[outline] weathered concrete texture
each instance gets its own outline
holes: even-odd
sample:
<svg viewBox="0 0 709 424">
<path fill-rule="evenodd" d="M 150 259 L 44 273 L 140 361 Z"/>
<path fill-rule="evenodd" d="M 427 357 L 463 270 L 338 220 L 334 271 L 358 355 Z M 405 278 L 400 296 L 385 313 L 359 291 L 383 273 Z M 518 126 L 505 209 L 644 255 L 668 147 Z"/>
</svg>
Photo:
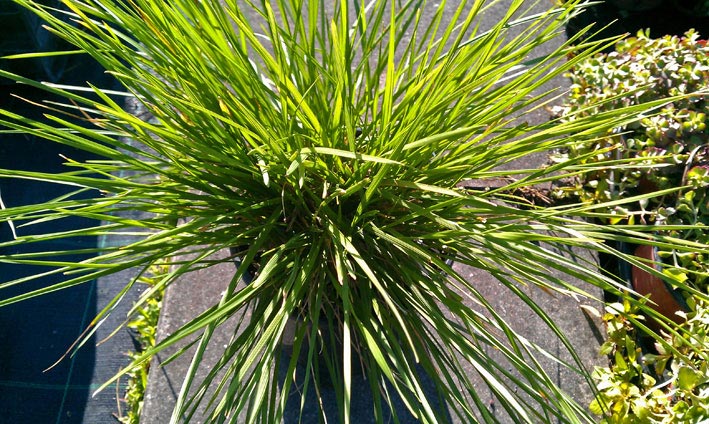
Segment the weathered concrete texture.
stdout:
<svg viewBox="0 0 709 424">
<path fill-rule="evenodd" d="M 453 268 L 468 280 L 517 333 L 550 354 L 574 366 L 574 362 L 568 350 L 542 319 L 519 297 L 503 284 L 488 273 L 472 267 L 456 264 Z M 602 305 L 598 302 L 580 297 L 577 301 L 572 297 L 542 289 L 534 285 L 517 284 L 519 289 L 551 317 L 574 348 L 585 369 L 590 372 L 595 365 L 600 365 L 602 361 L 598 353 L 599 344 L 603 342 L 604 332 L 599 322 L 583 312 L 582 305 L 601 311 Z M 581 405 L 587 405 L 592 399 L 592 394 L 588 384 L 581 374 L 552 359 L 536 354 L 535 356 L 552 381 L 566 392 Z M 476 386 L 480 388 L 479 394 L 488 405 L 488 409 L 501 423 L 516 423 L 497 405 L 497 401 L 480 377 L 472 377 L 477 381 Z M 560 272 L 552 271 L 551 274 L 595 295 L 600 295 L 598 290 L 584 283 L 564 275 Z M 493 349 L 485 349 L 486 354 L 500 364 L 509 364 L 500 352 Z M 477 372 L 469 366 L 468 375 L 474 376 Z M 584 260 L 591 259 L 586 252 Z M 481 308 L 470 303 L 471 308 Z M 508 370 L 516 374 L 509 365 Z"/>
<path fill-rule="evenodd" d="M 99 327 L 90 343 L 95 343 L 95 363 L 91 379 L 92 385 L 83 415 L 83 423 L 107 424 L 116 422 L 116 418 L 125 414 L 124 396 L 127 388 L 127 377 L 124 377 L 98 393 L 92 393 L 101 385 L 130 363 L 129 352 L 135 348 L 135 342 L 129 330 L 124 328 L 115 333 L 117 327 L 123 325 L 129 311 L 145 288 L 145 284 L 137 284 L 128 291 L 122 301 L 117 305 L 109 318 Z M 127 283 L 137 275 L 138 271 L 134 269 L 129 269 L 107 277 L 100 278 L 95 284 L 97 307 L 103 307 L 120 292 Z"/>
<path fill-rule="evenodd" d="M 234 274 L 235 268 L 232 263 L 225 262 L 218 265 L 192 273 L 168 289 L 164 298 L 156 340 L 161 341 L 210 307 L 219 302 Z M 144 410 L 140 424 L 162 424 L 168 422 L 181 389 L 183 380 L 190 365 L 195 348 L 194 346 L 175 360 L 164 366 L 160 364 L 185 344 L 180 344 L 180 346 L 161 352 L 151 366 L 148 386 L 144 401 Z M 197 381 L 202 381 L 219 357 L 219 349 L 223 349 L 233 335 L 234 326 L 227 323 L 216 330 L 207 349 L 202 365 L 197 372 Z M 226 257 L 229 252 L 225 251 L 213 259 Z M 204 421 L 200 417 L 189 422 L 196 424 Z"/>
</svg>

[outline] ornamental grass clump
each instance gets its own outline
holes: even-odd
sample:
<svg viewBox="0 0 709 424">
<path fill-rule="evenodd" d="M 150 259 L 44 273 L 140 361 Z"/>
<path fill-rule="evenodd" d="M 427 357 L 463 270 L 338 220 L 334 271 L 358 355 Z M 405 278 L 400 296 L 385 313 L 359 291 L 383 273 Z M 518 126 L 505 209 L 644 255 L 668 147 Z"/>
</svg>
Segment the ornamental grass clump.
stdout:
<svg viewBox="0 0 709 424">
<path fill-rule="evenodd" d="M 37 82 L 3 70 L 0 75 L 64 99 L 45 104 L 46 122 L 0 110 L 3 131 L 30 134 L 90 152 L 98 159 L 78 162 L 68 157 L 63 174 L 0 169 L 0 178 L 43 180 L 76 190 L 50 203 L 5 206 L 0 219 L 16 228 L 16 239 L 0 242 L 1 247 L 82 236 L 135 235 L 139 240 L 127 245 L 96 248 L 91 259 L 62 262 L 63 251 L 0 255 L 1 263 L 37 267 L 34 276 L 0 283 L 0 290 L 40 280 L 43 274 L 63 274 L 64 281 L 0 300 L 3 306 L 129 269 L 171 264 L 171 269 L 150 291 L 162 290 L 191 273 L 235 258 L 214 259 L 216 253 L 232 247 L 239 264 L 220 301 L 136 358 L 124 373 L 168 348 L 195 339 L 196 350 L 173 413 L 172 422 L 189 421 L 197 409 L 204 409 L 206 421 L 281 422 L 289 393 L 300 397 L 299 408 L 319 408 L 305 402 L 309 392 L 319 399 L 326 386 L 335 390 L 340 422 L 351 422 L 354 373 L 363 373 L 372 389 L 373 419 L 382 423 L 395 395 L 420 422 L 496 420 L 476 384 L 487 385 L 497 407 L 516 422 L 589 422 L 589 412 L 563 391 L 535 358 L 556 357 L 520 336 L 471 282 L 448 263 L 452 260 L 490 273 L 541 317 L 573 355 L 569 366 L 590 379 L 571 345 L 552 317 L 519 290 L 519 285 L 533 285 L 565 295 L 587 296 L 570 278 L 618 292 L 618 284 L 591 265 L 565 256 L 566 247 L 580 247 L 624 256 L 601 242 L 608 238 L 691 251 L 707 246 L 656 235 L 653 228 L 597 225 L 582 219 L 606 213 L 607 205 L 538 206 L 515 194 L 521 189 L 554 180 L 582 159 L 543 169 L 515 169 L 516 160 L 596 139 L 598 133 L 625 125 L 661 101 L 613 108 L 572 120 L 532 124 L 516 119 L 549 103 L 557 93 L 540 88 L 604 47 L 603 43 L 562 43 L 543 54 L 537 49 L 560 37 L 567 21 L 579 11 L 576 0 L 533 15 L 528 2 L 513 0 L 489 28 L 482 27 L 481 15 L 498 2 L 462 2 L 456 7 L 417 1 L 323 1 L 281 0 L 271 2 L 64 0 L 65 10 L 54 10 L 28 0 L 16 1 L 45 19 L 52 31 L 75 47 L 73 53 L 89 55 L 118 80 L 125 90 L 106 92 L 95 86 L 69 87 Z M 236 321 L 238 328 L 203 382 L 195 374 L 215 328 Z M 30 234 L 34 224 L 71 217 L 89 218 L 96 224 L 71 232 Z M 295 321 L 292 356 L 283 360 L 281 340 L 287 324 Z M 509 175 L 518 177 L 488 191 L 465 187 Z M 141 103 L 153 118 L 146 120 L 123 107 L 126 100 Z M 435 402 L 422 389 L 424 374 L 435 387 Z M 497 350 L 507 363 L 498 363 L 483 352 Z M 100 323 L 112 310 L 112 303 L 93 322 Z M 238 284 L 251 270 L 255 271 L 249 284 Z M 305 375 L 297 375 L 300 361 L 306 361 Z"/>
</svg>

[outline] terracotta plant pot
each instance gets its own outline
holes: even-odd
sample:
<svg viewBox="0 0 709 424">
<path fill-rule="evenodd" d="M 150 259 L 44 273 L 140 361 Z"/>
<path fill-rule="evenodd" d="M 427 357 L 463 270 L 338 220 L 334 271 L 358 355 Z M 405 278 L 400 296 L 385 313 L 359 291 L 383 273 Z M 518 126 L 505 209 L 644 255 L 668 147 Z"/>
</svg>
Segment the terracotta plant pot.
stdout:
<svg viewBox="0 0 709 424">
<path fill-rule="evenodd" d="M 660 278 L 646 271 L 635 266 L 632 266 L 631 273 L 631 280 L 632 288 L 640 295 L 649 299 L 648 305 L 657 312 L 678 324 L 683 322 L 685 319 L 676 313 L 680 311 L 686 311 L 686 306 L 680 296 Z M 657 254 L 657 250 L 651 246 L 642 245 L 635 248 L 634 253 L 636 257 L 655 262 L 653 266 L 656 270 L 661 271 Z M 662 328 L 657 320 L 649 319 L 648 324 L 653 330 L 658 331 Z"/>
</svg>

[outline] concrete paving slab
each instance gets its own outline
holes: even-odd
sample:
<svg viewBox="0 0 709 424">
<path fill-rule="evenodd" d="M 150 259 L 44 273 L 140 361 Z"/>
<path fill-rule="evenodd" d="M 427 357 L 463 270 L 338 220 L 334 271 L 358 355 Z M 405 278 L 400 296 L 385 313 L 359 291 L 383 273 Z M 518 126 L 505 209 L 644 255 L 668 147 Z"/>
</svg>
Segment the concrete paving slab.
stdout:
<svg viewBox="0 0 709 424">
<path fill-rule="evenodd" d="M 492 306 L 516 332 L 529 341 L 569 364 L 573 364 L 573 358 L 561 341 L 532 309 L 508 288 L 488 273 L 468 266 L 457 264 L 453 267 L 470 282 L 490 302 Z M 545 291 L 533 285 L 521 285 L 517 287 L 552 318 L 566 336 L 578 355 L 585 369 L 590 372 L 597 365 L 601 365 L 603 361 L 598 352 L 599 345 L 603 342 L 604 332 L 600 323 L 583 312 L 582 306 L 594 308 L 600 311 L 603 304 L 587 299 L 575 299 L 556 293 Z M 554 383 L 582 405 L 588 405 L 593 397 L 587 382 L 579 373 L 550 358 L 535 356 Z M 516 423 L 496 403 L 495 398 L 482 380 L 478 378 L 479 395 L 483 398 L 487 397 L 488 410 L 502 423 Z M 575 285 L 596 295 L 600 295 L 598 290 L 582 282 L 565 277 L 561 272 L 551 271 L 553 276 L 562 278 Z M 485 349 L 485 353 L 501 365 L 508 362 L 501 353 L 493 349 Z M 587 251 L 574 252 L 585 260 L 594 260 Z M 475 375 L 476 371 L 469 366 L 468 375 Z M 472 303 L 470 308 L 477 308 Z M 513 371 L 511 365 L 508 370 Z"/>
<path fill-rule="evenodd" d="M 163 299 L 163 307 L 156 336 L 157 341 L 161 341 L 192 319 L 219 302 L 235 272 L 235 266 L 230 262 L 224 262 L 209 268 L 202 269 L 184 277 L 169 288 Z M 164 361 L 188 343 L 185 343 L 169 348 L 157 355 L 151 364 L 148 387 L 145 396 L 141 424 L 160 424 L 168 422 L 179 395 L 186 372 L 190 365 L 196 346 L 191 347 L 184 354 L 163 366 Z M 196 381 L 201 381 L 218 360 L 221 352 L 233 336 L 236 325 L 228 322 L 217 328 L 206 351 L 201 367 L 197 371 Z M 197 424 L 205 422 L 203 408 L 191 422 Z M 227 249 L 208 259 L 219 260 L 226 258 L 229 254 Z M 247 310 L 246 319 L 251 319 Z"/>
<path fill-rule="evenodd" d="M 195 272 L 169 289 L 163 302 L 164 307 L 158 331 L 158 340 L 163 339 L 203 311 L 218 301 L 234 273 L 234 266 L 228 262 Z M 491 275 L 474 268 L 456 264 L 456 271 L 467 277 L 514 329 L 530 341 L 566 361 L 573 361 L 561 342 L 532 310 Z M 588 300 L 577 301 L 571 298 L 548 293 L 534 286 L 521 286 L 521 290 L 552 316 L 578 352 L 585 367 L 589 370 L 600 363 L 598 348 L 603 336 L 598 322 L 590 320 L 583 312 L 580 306 L 586 305 L 599 309 L 601 305 Z M 179 346 L 161 353 L 151 367 L 148 389 L 145 400 L 142 424 L 160 424 L 168 421 L 191 360 L 193 349 L 188 350 L 186 354 L 164 366 L 159 364 L 177 350 Z M 592 395 L 585 381 L 579 374 L 548 358 L 542 361 L 543 367 L 555 382 L 583 405 L 591 401 Z M 198 382 L 211 369 L 219 357 L 220 349 L 226 345 L 233 335 L 234 327 L 226 324 L 217 330 L 210 343 L 204 362 L 198 372 Z M 371 410 L 366 393 L 368 384 L 360 378 L 354 381 L 356 397 L 352 404 L 357 423 L 373 422 Z M 495 399 L 481 379 L 477 379 L 477 385 L 480 389 L 480 396 L 488 401 L 489 409 L 502 423 L 514 423 L 495 403 Z M 336 416 L 336 407 L 334 393 L 324 393 L 324 407 L 329 409 L 329 416 Z M 285 423 L 298 423 L 299 409 L 297 404 L 288 409 Z M 317 408 L 306 408 L 302 423 L 317 422 Z M 501 363 L 506 362 L 500 353 L 490 349 L 486 353 Z M 206 421 L 205 417 L 198 415 L 189 422 L 197 424 Z M 475 375 L 476 371 L 470 365 L 466 371 L 468 375 Z M 411 416 L 402 423 L 417 423 Z M 399 404 L 396 411 L 405 411 L 404 404 Z M 219 254 L 222 258 L 229 254 L 225 251 Z M 580 286 L 586 288 L 581 282 L 573 281 Z M 470 302 L 470 307 L 477 307 Z"/>
</svg>

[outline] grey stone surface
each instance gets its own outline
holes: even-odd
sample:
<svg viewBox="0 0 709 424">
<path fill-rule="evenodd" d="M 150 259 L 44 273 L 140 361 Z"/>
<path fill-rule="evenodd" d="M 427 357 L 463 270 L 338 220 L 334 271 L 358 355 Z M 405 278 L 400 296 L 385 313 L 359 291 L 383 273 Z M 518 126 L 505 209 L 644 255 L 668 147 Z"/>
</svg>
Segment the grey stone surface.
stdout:
<svg viewBox="0 0 709 424">
<path fill-rule="evenodd" d="M 210 268 L 198 271 L 171 288 L 166 295 L 157 338 L 163 339 L 203 311 L 218 301 L 234 273 L 234 266 L 227 262 Z M 554 336 L 543 321 L 525 304 L 492 276 L 477 269 L 456 264 L 455 268 L 461 275 L 466 276 L 515 330 L 532 342 L 566 361 L 572 360 L 560 340 Z M 602 337 L 602 331 L 597 322 L 590 322 L 579 306 L 583 304 L 600 309 L 599 304 L 586 300 L 579 302 L 569 297 L 551 294 L 533 286 L 521 287 L 522 291 L 553 317 L 579 353 L 583 362 L 588 369 L 599 363 L 598 346 Z M 159 424 L 168 422 L 185 374 L 191 361 L 193 349 L 165 366 L 158 365 L 177 349 L 170 349 L 158 355 L 158 362 L 151 366 L 150 377 L 141 424 Z M 590 390 L 581 376 L 550 359 L 541 361 L 545 370 L 556 383 L 582 404 L 587 404 L 591 398 Z M 204 362 L 198 372 L 198 381 L 212 368 L 219 356 L 220 350 L 232 337 L 233 327 L 226 323 L 217 330 L 210 343 Z M 353 383 L 356 389 L 352 409 L 358 423 L 373 422 L 367 392 L 367 383 L 360 378 L 356 378 Z M 477 379 L 476 385 L 480 388 L 479 394 L 501 422 L 514 422 L 495 406 L 495 399 L 481 379 Z M 323 396 L 325 406 L 331 416 L 336 416 L 334 393 L 325 392 Z M 302 423 L 317 423 L 318 408 L 306 408 Z M 295 404 L 288 411 L 284 423 L 296 423 L 300 409 Z M 500 354 L 490 349 L 486 353 L 501 363 L 505 362 Z M 198 415 L 189 423 L 201 423 L 206 421 Z M 477 374 L 471 365 L 465 372 L 472 376 Z M 417 422 L 410 417 L 402 419 L 403 424 Z M 399 403 L 397 411 L 405 411 L 403 404 Z M 580 287 L 584 285 L 575 281 Z"/>
<path fill-rule="evenodd" d="M 549 328 L 537 314 L 515 294 L 488 273 L 471 267 L 455 264 L 456 270 L 476 287 L 492 306 L 518 334 L 555 356 L 573 365 L 573 360 L 570 354 L 559 338 L 555 336 Z M 582 310 L 582 305 L 600 310 L 601 304 L 588 299 L 575 299 L 556 293 L 544 291 L 533 285 L 519 285 L 520 290 L 548 314 L 560 328 L 574 347 L 587 371 L 592 371 L 594 365 L 600 365 L 601 360 L 597 349 L 605 336 L 599 321 L 590 319 Z M 587 405 L 593 398 L 587 383 L 580 374 L 551 359 L 535 356 L 551 379 L 581 405 Z M 501 423 L 515 423 L 496 404 L 496 400 L 483 381 L 478 378 L 479 393 L 488 404 L 488 408 Z M 551 271 L 552 275 L 563 278 L 567 281 L 597 296 L 601 295 L 600 291 L 577 280 L 570 280 L 559 272 Z M 507 363 L 502 354 L 493 349 L 486 349 L 486 354 L 495 359 L 499 363 Z M 468 375 L 476 374 L 475 370 L 469 367 Z M 593 259 L 586 254 L 585 260 Z"/>
<path fill-rule="evenodd" d="M 129 365 L 130 361 L 129 352 L 135 348 L 132 336 L 128 329 L 124 328 L 115 333 L 117 327 L 123 325 L 129 311 L 145 288 L 143 284 L 138 284 L 131 288 L 109 317 L 98 329 L 90 342 L 95 344 L 95 363 L 91 379 L 92 385 L 83 415 L 82 423 L 110 424 L 116 422 L 116 418 L 125 414 L 124 396 L 127 388 L 127 377 L 124 377 L 100 392 L 94 393 L 96 389 L 122 369 Z M 127 283 L 137 275 L 137 270 L 129 269 L 107 277 L 99 278 L 95 284 L 97 308 L 102 308 L 121 291 Z"/>
<path fill-rule="evenodd" d="M 160 341 L 219 301 L 236 271 L 233 263 L 225 262 L 218 265 L 192 273 L 168 289 L 164 298 L 156 340 Z M 151 365 L 149 382 L 144 401 L 144 409 L 140 424 L 160 424 L 168 422 L 181 389 L 183 379 L 191 362 L 195 347 L 190 348 L 186 353 L 166 365 L 161 365 L 163 361 L 179 349 L 177 347 L 159 353 Z M 232 336 L 234 327 L 227 324 L 218 327 L 214 334 L 201 367 L 197 373 L 197 380 L 201 381 L 219 358 L 219 349 L 224 347 Z M 219 256 L 211 259 L 221 259 L 228 255 L 228 251 L 222 251 Z M 203 419 L 195 418 L 191 423 L 202 423 Z"/>
<path fill-rule="evenodd" d="M 479 270 L 456 264 L 456 271 L 468 278 L 505 318 L 514 329 L 533 343 L 537 343 L 549 352 L 566 360 L 571 360 L 563 345 L 535 313 L 492 276 Z M 225 288 L 233 273 L 233 267 L 226 263 L 197 273 L 169 290 L 165 300 L 159 328 L 159 339 L 166 336 L 219 299 L 219 295 Z M 586 368 L 590 369 L 603 361 L 598 354 L 598 347 L 604 334 L 598 322 L 589 319 L 580 306 L 584 304 L 600 310 L 601 305 L 587 300 L 580 302 L 570 297 L 550 294 L 534 286 L 521 286 L 521 290 L 552 316 L 574 346 Z M 147 424 L 156 424 L 168 422 L 183 377 L 191 357 L 189 353 L 163 367 L 156 364 L 151 369 L 149 384 L 142 423 Z M 588 385 L 580 375 L 551 360 L 547 360 L 542 363 L 549 376 L 583 406 L 591 400 L 591 394 Z M 361 423 L 372 422 L 371 412 L 366 409 L 366 391 L 357 391 L 365 397 L 353 400 L 354 422 Z M 501 422 L 514 422 L 495 406 L 494 398 L 480 378 L 475 385 L 480 388 L 479 394 L 487 403 L 490 409 Z M 498 21 L 510 2 L 502 1 L 486 13 L 484 19 L 487 24 Z M 212 341 L 210 351 L 215 353 L 231 337 L 230 330 L 226 327 L 220 329 Z M 516 168 L 537 168 L 547 160 L 544 155 L 532 155 L 523 162 L 509 165 Z M 548 114 L 542 109 L 521 118 L 534 123 L 548 119 Z M 317 422 L 317 406 L 306 410 L 303 423 Z M 563 88 L 568 85 L 564 79 L 556 79 L 541 89 Z M 594 297 L 601 298 L 603 294 L 597 289 L 585 287 Z M 543 54 L 559 45 L 551 44 L 536 53 Z M 489 355 L 505 363 L 499 353 L 490 350 Z M 539 10 L 548 6 L 548 2 L 539 2 L 535 7 Z M 207 358 L 204 365 L 208 370 L 215 359 Z M 285 422 L 296 422 L 296 415 L 290 415 Z M 477 373 L 471 366 L 466 372 L 473 376 Z M 333 398 L 326 393 L 325 398 L 333 402 Z M 401 422 L 415 422 L 412 417 Z M 583 286 L 578 280 L 571 283 Z M 456 4 L 451 2 L 451 13 Z M 424 10 L 424 19 L 430 10 Z M 197 423 L 202 419 L 195 419 L 190 422 Z M 584 259 L 593 261 L 592 256 Z"/>
</svg>

